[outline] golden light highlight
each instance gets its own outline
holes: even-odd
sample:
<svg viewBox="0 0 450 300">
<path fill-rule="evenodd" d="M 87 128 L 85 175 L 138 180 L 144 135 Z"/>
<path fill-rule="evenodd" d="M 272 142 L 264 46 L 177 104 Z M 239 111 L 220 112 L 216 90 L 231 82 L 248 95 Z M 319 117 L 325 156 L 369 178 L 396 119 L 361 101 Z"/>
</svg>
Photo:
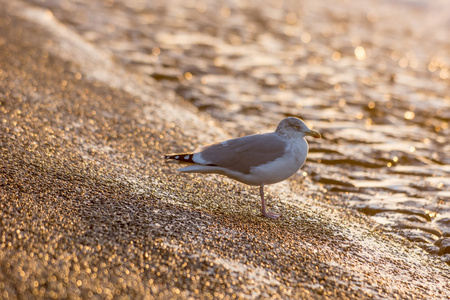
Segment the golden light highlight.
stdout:
<svg viewBox="0 0 450 300">
<path fill-rule="evenodd" d="M 355 48 L 354 53 L 357 60 L 363 60 L 367 57 L 365 49 L 361 46 L 359 46 Z"/>
<path fill-rule="evenodd" d="M 404 114 L 404 118 L 407 120 L 411 120 L 415 118 L 415 113 L 411 111 L 406 111 Z"/>
</svg>

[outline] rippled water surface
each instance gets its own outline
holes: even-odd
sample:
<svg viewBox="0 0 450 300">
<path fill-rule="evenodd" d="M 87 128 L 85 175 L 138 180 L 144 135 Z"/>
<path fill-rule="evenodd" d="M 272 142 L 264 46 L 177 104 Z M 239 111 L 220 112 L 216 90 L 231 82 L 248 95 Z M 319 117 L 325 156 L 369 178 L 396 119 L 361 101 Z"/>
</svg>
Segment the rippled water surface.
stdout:
<svg viewBox="0 0 450 300">
<path fill-rule="evenodd" d="M 232 137 L 272 130 L 281 118 L 292 115 L 301 117 L 322 134 L 325 139 L 310 141 L 311 152 L 302 174 L 293 180 L 310 181 L 325 188 L 330 200 L 370 215 L 384 228 L 397 232 L 450 262 L 450 31 L 450 4 L 446 1 L 312 1 L 134 1 L 116 0 L 94 1 L 34 1 L 28 2 L 48 9 L 55 18 L 135 72 L 153 78 L 198 108 L 200 112 L 210 114 Z"/>
</svg>

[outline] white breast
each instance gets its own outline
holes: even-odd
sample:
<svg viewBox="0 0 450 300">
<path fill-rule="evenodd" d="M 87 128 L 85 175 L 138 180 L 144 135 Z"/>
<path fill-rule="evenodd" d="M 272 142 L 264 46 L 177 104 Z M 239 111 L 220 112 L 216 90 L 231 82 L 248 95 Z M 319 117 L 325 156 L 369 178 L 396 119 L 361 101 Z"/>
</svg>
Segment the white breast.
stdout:
<svg viewBox="0 0 450 300">
<path fill-rule="evenodd" d="M 281 157 L 275 160 L 262 165 L 253 167 L 246 179 L 247 183 L 256 185 L 277 183 L 290 177 L 298 171 L 303 165 L 305 163 L 308 150 L 308 145 L 305 139 L 297 139 L 295 140 L 290 140 L 287 148 L 285 154 Z"/>
</svg>

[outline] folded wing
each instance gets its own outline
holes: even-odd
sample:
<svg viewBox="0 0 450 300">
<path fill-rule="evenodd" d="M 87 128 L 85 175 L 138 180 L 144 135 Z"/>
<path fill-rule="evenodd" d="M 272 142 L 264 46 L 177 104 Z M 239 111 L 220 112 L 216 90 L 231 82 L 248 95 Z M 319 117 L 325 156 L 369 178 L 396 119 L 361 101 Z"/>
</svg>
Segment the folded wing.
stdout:
<svg viewBox="0 0 450 300">
<path fill-rule="evenodd" d="M 252 167 L 262 165 L 275 160 L 280 157 L 285 153 L 287 144 L 285 140 L 276 133 L 269 133 L 265 134 L 252 135 L 239 138 L 233 139 L 220 143 L 213 144 L 202 148 L 194 152 L 193 162 L 197 164 L 222 167 L 227 169 L 245 174 L 249 174 Z"/>
</svg>

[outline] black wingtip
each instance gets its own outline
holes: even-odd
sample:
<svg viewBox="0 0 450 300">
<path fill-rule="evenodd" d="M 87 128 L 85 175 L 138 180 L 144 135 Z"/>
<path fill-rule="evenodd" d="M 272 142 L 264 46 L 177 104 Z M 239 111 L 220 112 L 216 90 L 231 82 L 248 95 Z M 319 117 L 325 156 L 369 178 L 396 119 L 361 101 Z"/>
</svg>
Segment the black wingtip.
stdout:
<svg viewBox="0 0 450 300">
<path fill-rule="evenodd" d="M 174 154 L 164 155 L 164 159 L 170 159 L 182 162 L 189 163 L 195 163 L 193 160 L 194 153 L 185 153 L 183 154 Z"/>
</svg>

